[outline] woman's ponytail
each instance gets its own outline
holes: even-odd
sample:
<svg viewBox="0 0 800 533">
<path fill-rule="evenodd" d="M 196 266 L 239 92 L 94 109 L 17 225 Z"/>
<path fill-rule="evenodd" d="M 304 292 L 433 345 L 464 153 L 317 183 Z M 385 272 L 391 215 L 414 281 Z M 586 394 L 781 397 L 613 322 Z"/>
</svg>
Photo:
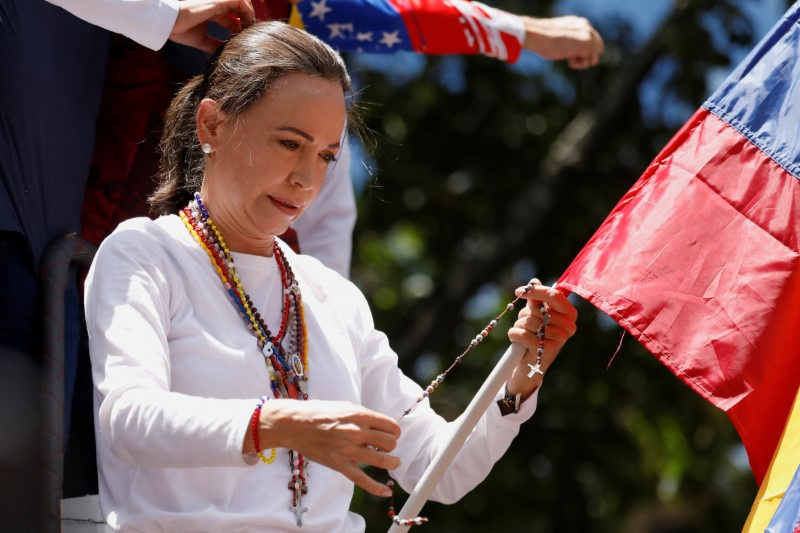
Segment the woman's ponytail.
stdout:
<svg viewBox="0 0 800 533">
<path fill-rule="evenodd" d="M 160 143 L 159 185 L 149 199 L 152 215 L 174 214 L 190 201 L 194 192 L 200 189 L 204 170 L 204 155 L 198 141 L 196 129 L 196 112 L 203 95 L 204 76 L 196 76 L 190 80 L 178 93 L 172 101 L 165 115 L 164 126 Z"/>
</svg>

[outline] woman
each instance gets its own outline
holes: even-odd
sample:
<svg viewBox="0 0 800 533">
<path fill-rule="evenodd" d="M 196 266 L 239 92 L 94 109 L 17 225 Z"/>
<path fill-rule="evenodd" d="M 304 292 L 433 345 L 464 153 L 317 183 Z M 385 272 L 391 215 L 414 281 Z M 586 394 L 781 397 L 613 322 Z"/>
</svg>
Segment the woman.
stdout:
<svg viewBox="0 0 800 533">
<path fill-rule="evenodd" d="M 347 116 L 346 99 L 351 84 L 340 56 L 315 38 L 280 23 L 263 23 L 247 29 L 227 43 L 204 77 L 192 80 L 177 96 L 168 113 L 163 141 L 162 182 L 151 203 L 162 216 L 158 220 L 136 219 L 124 223 L 101 245 L 86 285 L 87 314 L 97 405 L 96 421 L 101 506 L 109 524 L 117 529 L 147 531 L 364 531 L 364 519 L 348 511 L 354 483 L 373 494 L 387 496 L 390 488 L 364 474 L 359 463 L 386 469 L 407 490 L 411 490 L 447 436 L 448 425 L 423 400 L 406 417 L 401 414 L 425 392 L 402 374 L 384 335 L 375 330 L 365 299 L 353 285 L 312 258 L 295 254 L 276 238 L 313 201 L 338 153 Z M 433 496 L 440 501 L 455 501 L 481 481 L 535 409 L 535 394 L 543 375 L 529 370 L 535 360 L 545 371 L 574 329 L 575 310 L 560 292 L 536 285 L 524 292 L 528 302 L 508 337 L 531 349 L 498 397 L 508 417 L 494 407 L 485 414 Z M 543 322 L 539 306 L 550 309 L 543 354 L 537 359 L 537 330 Z"/>
</svg>

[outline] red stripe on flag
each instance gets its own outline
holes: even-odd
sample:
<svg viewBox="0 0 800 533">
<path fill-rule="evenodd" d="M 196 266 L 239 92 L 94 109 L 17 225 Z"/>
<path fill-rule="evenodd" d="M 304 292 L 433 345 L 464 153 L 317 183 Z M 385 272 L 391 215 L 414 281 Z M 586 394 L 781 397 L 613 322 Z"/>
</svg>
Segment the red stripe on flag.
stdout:
<svg viewBox="0 0 800 533">
<path fill-rule="evenodd" d="M 798 241 L 800 230 L 800 182 L 718 117 L 700 109 L 674 137 L 630 191 L 623 198 L 562 277 L 560 285 L 580 295 L 613 317 L 691 388 L 728 413 L 745 444 L 756 479 L 762 480 L 778 441 L 800 379 L 800 304 L 800 276 Z"/>
<path fill-rule="evenodd" d="M 416 52 L 427 54 L 447 54 L 460 53 L 473 54 L 478 51 L 477 43 L 468 43 L 465 33 L 466 23 L 459 11 L 450 4 L 435 0 L 388 0 L 402 17 L 412 42 L 412 46 Z"/>
</svg>

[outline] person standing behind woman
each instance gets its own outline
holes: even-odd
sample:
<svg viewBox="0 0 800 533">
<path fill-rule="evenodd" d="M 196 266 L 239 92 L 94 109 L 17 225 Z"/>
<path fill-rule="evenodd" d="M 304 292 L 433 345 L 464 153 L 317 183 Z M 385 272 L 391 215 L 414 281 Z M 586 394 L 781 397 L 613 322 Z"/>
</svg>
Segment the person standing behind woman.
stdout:
<svg viewBox="0 0 800 533">
<path fill-rule="evenodd" d="M 191 80 L 174 99 L 166 118 L 160 186 L 150 202 L 163 215 L 154 221 L 142 218 L 125 221 L 101 245 L 86 282 L 86 307 L 94 381 L 101 508 L 109 525 L 119 530 L 162 531 L 364 531 L 364 519 L 348 511 L 355 484 L 375 495 L 388 496 L 389 488 L 361 471 L 359 463 L 386 469 L 407 491 L 413 487 L 448 436 L 450 425 L 423 400 L 406 416 L 401 415 L 426 393 L 402 373 L 385 336 L 376 330 L 365 298 L 354 285 L 310 256 L 297 255 L 277 238 L 314 200 L 341 147 L 342 131 L 349 120 L 345 97 L 351 84 L 341 57 L 318 39 L 282 23 L 257 23 L 229 40 L 204 76 Z M 560 291 L 533 284 L 517 291 L 528 299 L 508 337 L 530 349 L 497 398 L 516 397 L 523 403 L 510 411 L 491 407 L 476 427 L 432 498 L 452 503 L 476 486 L 486 475 L 536 408 L 536 393 L 544 375 L 527 371 L 540 341 L 535 334 L 549 315 L 540 367 L 546 372 L 575 327 L 576 311 Z"/>
</svg>

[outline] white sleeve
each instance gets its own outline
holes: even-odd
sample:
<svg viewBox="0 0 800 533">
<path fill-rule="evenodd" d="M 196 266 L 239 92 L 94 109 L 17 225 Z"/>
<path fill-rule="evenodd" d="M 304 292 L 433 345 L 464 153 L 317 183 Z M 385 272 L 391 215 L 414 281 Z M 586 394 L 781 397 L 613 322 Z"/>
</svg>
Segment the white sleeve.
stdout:
<svg viewBox="0 0 800 533">
<path fill-rule="evenodd" d="M 57 5 L 85 21 L 113 32 L 121 34 L 150 49 L 159 50 L 166 42 L 172 30 L 178 14 L 178 0 L 46 0 L 52 4 Z"/>
<path fill-rule="evenodd" d="M 344 277 L 349 279 L 352 245 L 352 234 L 356 218 L 356 209 L 354 192 L 350 176 L 351 158 L 346 138 L 338 160 L 333 166 L 317 198 L 308 209 L 292 226 L 296 230 L 301 253 L 313 256 Z"/>
<path fill-rule="evenodd" d="M 443 503 L 453 503 L 477 486 L 488 474 L 496 461 L 504 454 L 519 431 L 519 426 L 533 415 L 537 404 L 538 391 L 523 403 L 518 413 L 502 416 L 497 405 L 492 403 L 471 433 L 432 494 L 431 499 Z M 385 335 L 375 329 L 365 300 L 360 294 L 355 300 L 359 309 L 356 313 L 355 327 L 366 333 L 360 346 L 362 366 L 362 383 L 367 384 L 362 392 L 362 401 L 365 406 L 396 419 L 422 395 L 422 389 L 398 369 L 396 355 L 389 346 Z M 433 411 L 427 399 L 416 405 L 413 411 L 400 421 L 402 433 L 394 453 L 401 458 L 401 466 L 390 473 L 407 493 L 412 491 L 433 459 L 447 443 L 455 430 L 455 422 L 449 423 Z M 437 393 L 446 394 L 446 384 Z M 503 390 L 496 393 L 496 399 L 502 398 Z"/>
<path fill-rule="evenodd" d="M 130 464 L 153 467 L 243 466 L 242 445 L 256 400 L 203 398 L 170 392 L 170 355 L 167 341 L 170 324 L 170 283 L 155 258 L 170 256 L 153 241 L 148 241 L 141 230 L 132 229 L 113 233 L 101 246 L 87 277 L 85 292 L 86 315 L 96 403 L 99 407 L 96 423 L 107 448 L 119 459 Z"/>
</svg>

